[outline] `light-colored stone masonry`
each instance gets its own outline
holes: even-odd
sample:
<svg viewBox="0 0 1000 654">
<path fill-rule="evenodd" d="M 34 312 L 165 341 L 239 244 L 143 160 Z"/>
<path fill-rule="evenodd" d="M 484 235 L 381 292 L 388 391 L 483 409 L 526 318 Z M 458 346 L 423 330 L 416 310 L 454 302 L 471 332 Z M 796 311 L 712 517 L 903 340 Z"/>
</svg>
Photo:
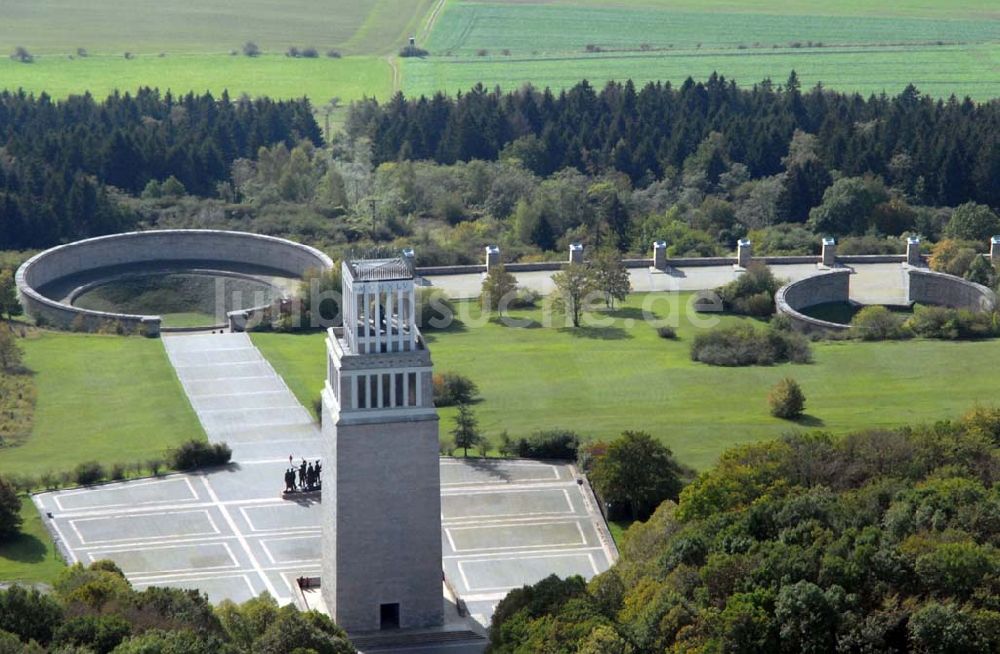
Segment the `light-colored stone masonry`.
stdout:
<svg viewBox="0 0 1000 654">
<path fill-rule="evenodd" d="M 21 302 L 29 315 L 59 327 L 68 328 L 81 317 L 91 328 L 107 321 L 114 321 L 131 331 L 142 331 L 149 335 L 159 334 L 160 317 L 110 313 L 82 309 L 45 296 L 38 289 L 64 278 L 103 268 L 148 262 L 162 262 L 207 261 L 257 266 L 300 277 L 308 269 L 330 269 L 333 264 L 329 257 L 314 248 L 280 238 L 241 232 L 214 230 L 153 230 L 98 237 L 51 248 L 29 259 L 17 270 L 16 281 Z"/>
</svg>

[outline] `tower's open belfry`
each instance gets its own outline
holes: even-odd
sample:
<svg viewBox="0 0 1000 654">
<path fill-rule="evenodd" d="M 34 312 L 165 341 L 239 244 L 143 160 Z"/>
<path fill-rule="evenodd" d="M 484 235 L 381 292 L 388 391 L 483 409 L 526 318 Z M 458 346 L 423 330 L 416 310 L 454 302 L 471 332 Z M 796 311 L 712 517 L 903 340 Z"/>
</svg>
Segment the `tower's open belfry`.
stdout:
<svg viewBox="0 0 1000 654">
<path fill-rule="evenodd" d="M 324 388 L 322 425 L 324 445 L 322 594 L 333 619 L 349 632 L 438 626 L 443 623 L 438 425 L 432 394 L 432 364 L 430 354 L 417 326 L 413 271 L 401 257 L 350 260 L 343 263 L 343 328 L 330 328 L 327 338 L 327 382 Z"/>
</svg>

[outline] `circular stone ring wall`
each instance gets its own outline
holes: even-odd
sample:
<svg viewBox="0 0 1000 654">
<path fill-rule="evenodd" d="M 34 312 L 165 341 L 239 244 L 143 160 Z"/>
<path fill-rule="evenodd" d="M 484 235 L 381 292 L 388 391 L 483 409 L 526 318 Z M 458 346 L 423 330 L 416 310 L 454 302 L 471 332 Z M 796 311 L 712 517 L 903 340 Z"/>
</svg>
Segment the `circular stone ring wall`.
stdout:
<svg viewBox="0 0 1000 654">
<path fill-rule="evenodd" d="M 776 312 L 788 316 L 795 328 L 804 332 L 819 331 L 837 332 L 849 330 L 849 325 L 817 319 L 803 314 L 801 310 L 816 305 L 833 302 L 847 302 L 849 298 L 851 270 L 844 268 L 808 277 L 781 287 L 775 295 Z M 997 296 L 992 290 L 982 285 L 948 274 L 902 264 L 906 274 L 907 300 L 911 305 L 915 303 L 942 306 L 979 312 L 993 312 L 997 306 Z"/>
<path fill-rule="evenodd" d="M 248 267 L 274 271 L 299 278 L 309 270 L 328 270 L 333 268 L 332 260 L 317 249 L 284 239 L 248 233 L 216 230 L 155 230 L 119 234 L 88 239 L 52 248 L 32 257 L 19 268 L 16 274 L 18 292 L 26 313 L 38 321 L 69 329 L 81 323 L 90 330 L 108 322 L 118 324 L 126 331 L 154 336 L 160 333 L 161 316 L 113 313 L 84 309 L 47 296 L 37 290 L 60 280 L 108 268 L 148 263 L 183 265 L 187 262 L 202 269 L 206 261 L 212 262 L 212 268 L 222 270 L 229 264 L 236 270 Z"/>
</svg>

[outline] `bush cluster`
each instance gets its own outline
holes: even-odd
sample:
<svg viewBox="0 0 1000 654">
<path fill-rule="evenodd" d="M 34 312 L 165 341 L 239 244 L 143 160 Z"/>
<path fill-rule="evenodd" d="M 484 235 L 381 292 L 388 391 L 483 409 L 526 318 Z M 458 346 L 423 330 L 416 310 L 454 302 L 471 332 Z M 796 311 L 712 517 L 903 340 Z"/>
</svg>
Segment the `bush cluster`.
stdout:
<svg viewBox="0 0 1000 654">
<path fill-rule="evenodd" d="M 774 313 L 774 295 L 781 285 L 767 266 L 759 262 L 755 262 L 750 264 L 745 273 L 741 275 L 735 280 L 717 290 L 726 311 L 739 314 L 755 316 L 768 316 Z"/>
<path fill-rule="evenodd" d="M 691 359 L 711 365 L 725 366 L 771 365 L 784 362 L 801 363 L 808 363 L 812 361 L 812 351 L 808 340 L 799 333 L 776 328 L 758 329 L 748 324 L 739 324 L 719 328 L 697 334 L 692 344 Z"/>
<path fill-rule="evenodd" d="M 210 443 L 193 439 L 185 442 L 170 452 L 170 460 L 172 467 L 178 470 L 191 470 L 200 468 L 225 465 L 230 462 L 232 453 L 231 448 L 225 443 Z"/>
<path fill-rule="evenodd" d="M 897 340 L 912 337 L 912 332 L 905 327 L 906 317 L 883 306 L 865 306 L 851 319 L 850 336 L 868 341 Z"/>
<path fill-rule="evenodd" d="M 404 58 L 409 57 L 423 57 L 428 55 L 428 51 L 413 45 L 408 45 L 399 50 L 399 56 Z"/>
<path fill-rule="evenodd" d="M 948 340 L 961 340 L 985 338 L 997 335 L 997 315 L 993 314 L 935 306 L 916 305 L 913 314 L 904 324 L 904 328 L 921 337 Z"/>
<path fill-rule="evenodd" d="M 535 432 L 529 436 L 512 439 L 505 433 L 501 436 L 501 454 L 508 456 L 516 456 L 521 458 L 542 459 L 576 460 L 581 441 L 578 434 L 570 430 L 558 429 L 552 429 Z"/>
</svg>

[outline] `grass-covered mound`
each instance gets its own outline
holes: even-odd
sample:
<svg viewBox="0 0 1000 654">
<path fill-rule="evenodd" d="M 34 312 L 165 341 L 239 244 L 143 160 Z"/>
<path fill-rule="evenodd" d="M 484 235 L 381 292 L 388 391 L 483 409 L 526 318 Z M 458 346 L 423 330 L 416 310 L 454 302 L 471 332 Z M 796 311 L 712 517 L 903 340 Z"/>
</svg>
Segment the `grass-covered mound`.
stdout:
<svg viewBox="0 0 1000 654">
<path fill-rule="evenodd" d="M 91 289 L 75 298 L 74 305 L 82 308 L 108 312 L 148 315 L 162 315 L 165 326 L 197 326 L 224 323 L 226 312 L 271 303 L 275 298 L 276 292 L 269 284 L 251 279 L 192 273 L 175 273 L 163 275 L 142 275 L 125 277 Z"/>
<path fill-rule="evenodd" d="M 491 651 L 684 652 L 990 652 L 1000 651 L 1000 466 L 1000 410 L 974 410 L 958 421 L 896 430 L 870 430 L 839 438 L 817 432 L 733 449 L 682 492 L 679 503 L 664 502 L 648 522 L 634 525 L 625 535 L 619 563 L 587 584 L 577 577 L 562 581 L 553 577 L 507 595 L 494 613 Z"/>
</svg>

